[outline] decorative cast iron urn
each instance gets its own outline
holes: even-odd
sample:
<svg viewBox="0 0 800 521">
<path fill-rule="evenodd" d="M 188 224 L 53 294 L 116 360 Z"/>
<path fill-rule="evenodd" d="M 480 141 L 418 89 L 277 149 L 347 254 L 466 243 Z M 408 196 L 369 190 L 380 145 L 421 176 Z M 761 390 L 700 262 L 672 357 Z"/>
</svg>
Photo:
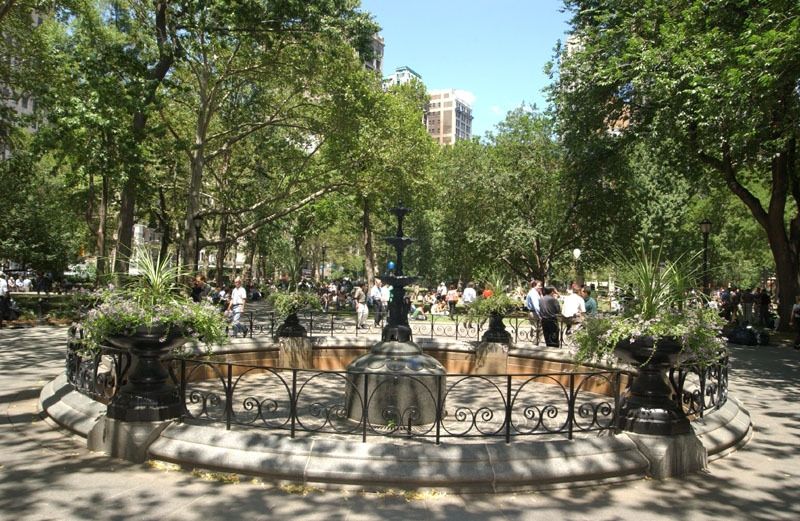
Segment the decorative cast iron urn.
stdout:
<svg viewBox="0 0 800 521">
<path fill-rule="evenodd" d="M 620 341 L 614 351 L 622 360 L 638 367 L 638 374 L 634 379 L 627 396 L 623 397 L 618 418 L 618 426 L 623 430 L 640 434 L 667 435 L 684 434 L 690 432 L 690 423 L 683 409 L 673 397 L 674 391 L 668 380 L 667 373 L 668 369 L 680 361 L 682 346 L 676 339 L 668 337 L 661 338 L 654 344 L 653 337 L 639 337 L 626 341 Z"/>
<path fill-rule="evenodd" d="M 184 412 L 184 403 L 179 390 L 169 379 L 169 374 L 162 361 L 171 351 L 184 343 L 187 339 L 184 331 L 157 325 L 151 328 L 141 326 L 130 336 L 111 336 L 106 339 L 106 343 L 114 347 L 129 350 L 131 357 L 131 368 L 126 382 L 108 404 L 107 417 L 123 421 L 160 421 L 180 417 Z"/>
<path fill-rule="evenodd" d="M 297 311 L 289 314 L 281 325 L 275 330 L 275 338 L 298 338 L 307 336 L 307 331 L 300 323 Z"/>
<path fill-rule="evenodd" d="M 497 312 L 491 312 L 489 319 L 489 323 L 488 330 L 482 335 L 481 340 L 485 342 L 504 343 L 511 343 L 511 334 L 506 329 L 503 320 L 503 315 Z"/>
</svg>

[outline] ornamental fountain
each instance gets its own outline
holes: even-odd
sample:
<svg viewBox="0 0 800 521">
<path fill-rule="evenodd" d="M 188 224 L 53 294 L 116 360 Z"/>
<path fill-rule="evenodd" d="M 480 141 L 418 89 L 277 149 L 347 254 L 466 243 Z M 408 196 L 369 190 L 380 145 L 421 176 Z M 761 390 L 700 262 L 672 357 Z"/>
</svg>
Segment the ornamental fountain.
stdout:
<svg viewBox="0 0 800 521">
<path fill-rule="evenodd" d="M 433 423 L 437 417 L 437 410 L 442 410 L 446 371 L 443 365 L 433 357 L 423 353 L 421 348 L 412 340 L 412 333 L 408 321 L 408 305 L 405 298 L 405 287 L 415 282 L 417 277 L 403 274 L 403 250 L 415 240 L 403 234 L 403 219 L 410 210 L 401 204 L 391 210 L 398 222 L 396 234 L 384 240 L 395 248 L 396 256 L 395 270 L 384 275 L 382 280 L 392 287 L 392 296 L 389 306 L 389 318 L 382 331 L 382 339 L 366 354 L 359 357 L 348 365 L 347 412 L 349 418 L 359 421 L 363 418 L 372 424 L 417 425 Z M 362 411 L 366 403 L 367 415 Z"/>
</svg>

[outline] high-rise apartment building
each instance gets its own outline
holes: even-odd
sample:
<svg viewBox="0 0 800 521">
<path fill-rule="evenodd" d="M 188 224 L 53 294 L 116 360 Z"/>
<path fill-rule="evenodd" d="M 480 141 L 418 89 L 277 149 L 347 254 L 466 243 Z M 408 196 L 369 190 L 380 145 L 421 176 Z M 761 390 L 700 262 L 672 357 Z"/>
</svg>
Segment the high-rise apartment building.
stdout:
<svg viewBox="0 0 800 521">
<path fill-rule="evenodd" d="M 430 135 L 442 145 L 447 144 L 454 144 L 456 141 L 470 139 L 471 135 L 472 111 L 470 104 L 460 96 L 454 88 L 446 90 L 436 90 L 428 92 L 430 97 L 426 121 L 427 129 Z"/>
<path fill-rule="evenodd" d="M 7 140 L 11 125 L 18 124 L 17 117 L 31 121 L 25 128 L 30 132 L 35 132 L 36 124 L 31 120 L 36 108 L 36 101 L 30 94 L 16 90 L 14 84 L 9 85 L 0 81 L 0 111 L 6 108 L 10 109 L 11 114 L 0 114 L 0 159 L 6 159 L 10 157 L 12 152 L 9 141 Z M 0 59 L 4 60 L 4 65 L 13 71 L 18 58 L 14 53 L 16 48 L 14 38 L 0 30 L 0 38 L 3 38 L 5 45 L 0 50 Z M 42 15 L 34 10 L 31 14 L 31 27 L 39 27 L 44 21 Z"/>
<path fill-rule="evenodd" d="M 383 79 L 383 87 L 386 91 L 390 86 L 405 84 L 415 80 L 422 82 L 422 76 L 409 67 L 405 66 L 397 68 L 394 73 Z"/>
</svg>

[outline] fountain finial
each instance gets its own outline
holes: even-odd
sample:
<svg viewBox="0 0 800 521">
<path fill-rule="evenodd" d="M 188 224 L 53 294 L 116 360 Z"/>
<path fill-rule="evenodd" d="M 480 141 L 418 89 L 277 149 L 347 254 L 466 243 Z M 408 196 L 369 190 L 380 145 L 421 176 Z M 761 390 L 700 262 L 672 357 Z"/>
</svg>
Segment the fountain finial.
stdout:
<svg viewBox="0 0 800 521">
<path fill-rule="evenodd" d="M 403 270 L 403 253 L 405 248 L 415 240 L 404 236 L 403 227 L 404 216 L 412 210 L 403 206 L 402 200 L 397 206 L 390 209 L 397 219 L 397 228 L 396 235 L 385 238 L 386 242 L 394 247 L 396 255 L 395 268 L 394 273 L 387 273 L 382 278 L 391 285 L 393 294 L 389 309 L 389 318 L 382 332 L 383 341 L 392 340 L 404 342 L 411 340 L 411 332 L 407 317 L 408 307 L 405 302 L 405 286 L 414 282 L 417 278 L 413 276 L 405 276 Z"/>
</svg>

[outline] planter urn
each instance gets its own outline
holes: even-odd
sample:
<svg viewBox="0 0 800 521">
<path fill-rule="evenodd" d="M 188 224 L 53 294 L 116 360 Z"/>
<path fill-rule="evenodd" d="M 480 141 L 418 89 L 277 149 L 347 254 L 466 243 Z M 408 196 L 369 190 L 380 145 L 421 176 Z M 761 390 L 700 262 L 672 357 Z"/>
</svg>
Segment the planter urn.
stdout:
<svg viewBox="0 0 800 521">
<path fill-rule="evenodd" d="M 160 421 L 177 418 L 183 415 L 185 408 L 180 391 L 171 380 L 163 362 L 172 350 L 180 346 L 187 340 L 183 331 L 172 329 L 165 326 L 155 326 L 151 328 L 143 326 L 136 329 L 131 336 L 111 336 L 106 339 L 107 345 L 128 351 L 131 356 L 131 368 L 126 382 L 108 404 L 107 417 L 113 419 L 132 422 L 137 421 Z"/>
<path fill-rule="evenodd" d="M 655 343 L 652 337 L 639 337 L 619 342 L 614 353 L 624 361 L 638 367 L 638 374 L 634 378 L 628 394 L 622 398 L 618 419 L 618 427 L 622 430 L 640 434 L 659 435 L 676 435 L 690 432 L 690 423 L 685 413 L 673 395 L 674 391 L 667 377 L 668 370 L 680 362 L 682 346 L 678 341 L 672 338 L 660 338 Z"/>
</svg>

